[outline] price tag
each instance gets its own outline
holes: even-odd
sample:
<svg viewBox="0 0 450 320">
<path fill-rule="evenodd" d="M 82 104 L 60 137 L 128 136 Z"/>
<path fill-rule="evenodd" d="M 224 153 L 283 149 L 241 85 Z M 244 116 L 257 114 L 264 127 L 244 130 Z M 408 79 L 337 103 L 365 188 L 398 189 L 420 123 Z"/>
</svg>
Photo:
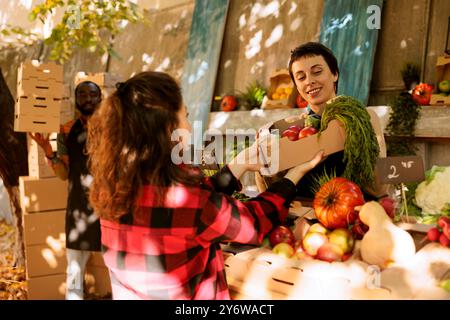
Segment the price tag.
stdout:
<svg viewBox="0 0 450 320">
<path fill-rule="evenodd" d="M 394 184 L 423 181 L 425 178 L 424 171 L 424 167 L 422 157 L 418 156 L 399 156 L 401 157 L 396 157 L 378 158 L 376 166 L 376 174 L 381 183 L 386 184 Z"/>
</svg>

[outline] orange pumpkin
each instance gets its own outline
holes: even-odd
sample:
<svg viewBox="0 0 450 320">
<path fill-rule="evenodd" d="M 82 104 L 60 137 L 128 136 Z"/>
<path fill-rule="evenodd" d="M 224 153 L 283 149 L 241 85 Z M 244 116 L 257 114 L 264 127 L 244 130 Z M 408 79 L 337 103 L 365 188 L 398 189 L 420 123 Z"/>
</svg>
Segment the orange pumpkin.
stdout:
<svg viewBox="0 0 450 320">
<path fill-rule="evenodd" d="M 355 206 L 359 206 L 364 204 L 364 198 L 361 189 L 354 183 L 344 178 L 336 177 L 324 184 L 315 195 L 313 206 L 317 218 L 327 229 L 346 228 L 355 222 L 357 215 L 354 209 Z"/>
</svg>

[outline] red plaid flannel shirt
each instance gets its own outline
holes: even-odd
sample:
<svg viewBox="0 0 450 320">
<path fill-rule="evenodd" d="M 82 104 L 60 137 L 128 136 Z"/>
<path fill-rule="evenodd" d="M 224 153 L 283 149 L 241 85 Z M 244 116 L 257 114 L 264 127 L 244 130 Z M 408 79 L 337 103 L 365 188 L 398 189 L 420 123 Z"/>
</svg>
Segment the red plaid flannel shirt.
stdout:
<svg viewBox="0 0 450 320">
<path fill-rule="evenodd" d="M 156 187 L 148 185 L 144 187 L 142 196 L 134 213 L 123 216 L 119 223 L 101 219 L 102 244 L 104 260 L 110 271 L 114 299 L 230 299 L 225 275 L 223 255 L 219 243 L 225 241 L 258 245 L 271 229 L 285 220 L 288 212 L 288 206 L 295 194 L 295 185 L 287 179 L 283 179 L 271 185 L 267 191 L 247 202 L 240 202 L 230 196 L 234 190 L 240 189 L 240 182 L 233 177 L 227 166 L 218 173 L 194 188 L 182 185 L 167 188 L 167 194 L 164 205 L 156 206 L 155 195 Z"/>
</svg>

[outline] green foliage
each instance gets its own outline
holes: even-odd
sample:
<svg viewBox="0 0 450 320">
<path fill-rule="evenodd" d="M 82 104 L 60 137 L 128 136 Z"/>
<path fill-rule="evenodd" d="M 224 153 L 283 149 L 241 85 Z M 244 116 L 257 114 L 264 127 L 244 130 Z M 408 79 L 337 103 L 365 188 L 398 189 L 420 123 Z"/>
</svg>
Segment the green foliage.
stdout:
<svg viewBox="0 0 450 320">
<path fill-rule="evenodd" d="M 390 137 L 387 142 L 387 152 L 388 156 L 397 156 L 416 155 L 416 148 L 413 141 L 416 123 L 419 117 L 421 108 L 412 98 L 411 94 L 404 92 L 395 99 L 391 105 L 391 112 L 388 125 L 387 125 L 386 130 Z"/>
<path fill-rule="evenodd" d="M 117 57 L 112 47 L 114 37 L 120 33 L 128 22 L 135 23 L 143 20 L 143 17 L 139 11 L 137 5 L 129 1 L 125 0 L 104 1 L 104 0 L 48 0 L 32 8 L 29 14 L 29 20 L 34 21 L 38 20 L 44 23 L 58 8 L 62 8 L 64 11 L 61 21 L 55 25 L 49 37 L 43 40 L 45 44 L 51 47 L 49 59 L 57 61 L 61 63 L 69 59 L 77 48 L 83 48 L 93 52 L 100 54 L 108 53 L 112 56 Z M 7 26 L 0 31 L 5 35 L 17 34 L 19 40 L 27 36 L 30 40 L 38 39 L 36 34 L 32 34 L 21 28 L 11 26 Z"/>
<path fill-rule="evenodd" d="M 246 87 L 245 91 L 241 92 L 237 95 L 241 108 L 245 110 L 251 110 L 255 108 L 260 108 L 264 97 L 267 93 L 267 91 L 257 80 Z"/>
<path fill-rule="evenodd" d="M 337 176 L 335 169 L 329 174 L 326 169 L 322 174 L 318 174 L 312 177 L 312 184 L 310 188 L 314 195 L 315 194 L 316 194 L 324 184 L 328 182 Z"/>
<path fill-rule="evenodd" d="M 355 183 L 364 189 L 373 187 L 374 181 L 374 171 L 377 159 L 380 151 L 376 136 L 370 120 L 370 115 L 362 104 L 357 100 L 348 96 L 338 96 L 326 106 L 321 119 L 321 127 L 319 134 L 327 128 L 329 122 L 334 119 L 338 120 L 345 126 L 346 138 L 344 149 L 344 156 L 343 160 L 346 164 L 345 172 L 341 176 Z"/>
<path fill-rule="evenodd" d="M 411 62 L 406 62 L 401 70 L 401 75 L 406 87 L 408 90 L 413 89 L 410 87 L 420 82 L 420 67 L 415 64 Z"/>
</svg>

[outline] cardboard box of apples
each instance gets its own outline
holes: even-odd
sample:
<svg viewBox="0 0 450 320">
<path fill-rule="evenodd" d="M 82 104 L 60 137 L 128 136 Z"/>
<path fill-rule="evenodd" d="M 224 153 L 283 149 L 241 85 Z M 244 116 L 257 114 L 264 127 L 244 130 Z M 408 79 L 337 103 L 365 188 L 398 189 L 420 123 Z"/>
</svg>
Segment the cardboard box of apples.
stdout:
<svg viewBox="0 0 450 320">
<path fill-rule="evenodd" d="M 450 56 L 442 56 L 437 58 L 436 68 L 436 72 L 437 82 L 435 88 L 437 92 L 431 95 L 430 105 L 450 105 Z"/>
<path fill-rule="evenodd" d="M 306 119 L 295 116 L 264 125 L 259 131 L 260 138 L 268 135 L 267 134 L 275 134 L 279 139 L 277 144 L 278 148 L 278 152 L 260 145 L 260 155 L 269 166 L 260 173 L 265 176 L 271 176 L 305 162 L 310 160 L 318 151 L 324 150 L 325 156 L 340 151 L 344 149 L 345 139 L 345 130 L 337 120 L 333 120 L 329 123 L 328 128 L 321 133 L 320 137 L 312 124 L 308 124 Z"/>
</svg>

